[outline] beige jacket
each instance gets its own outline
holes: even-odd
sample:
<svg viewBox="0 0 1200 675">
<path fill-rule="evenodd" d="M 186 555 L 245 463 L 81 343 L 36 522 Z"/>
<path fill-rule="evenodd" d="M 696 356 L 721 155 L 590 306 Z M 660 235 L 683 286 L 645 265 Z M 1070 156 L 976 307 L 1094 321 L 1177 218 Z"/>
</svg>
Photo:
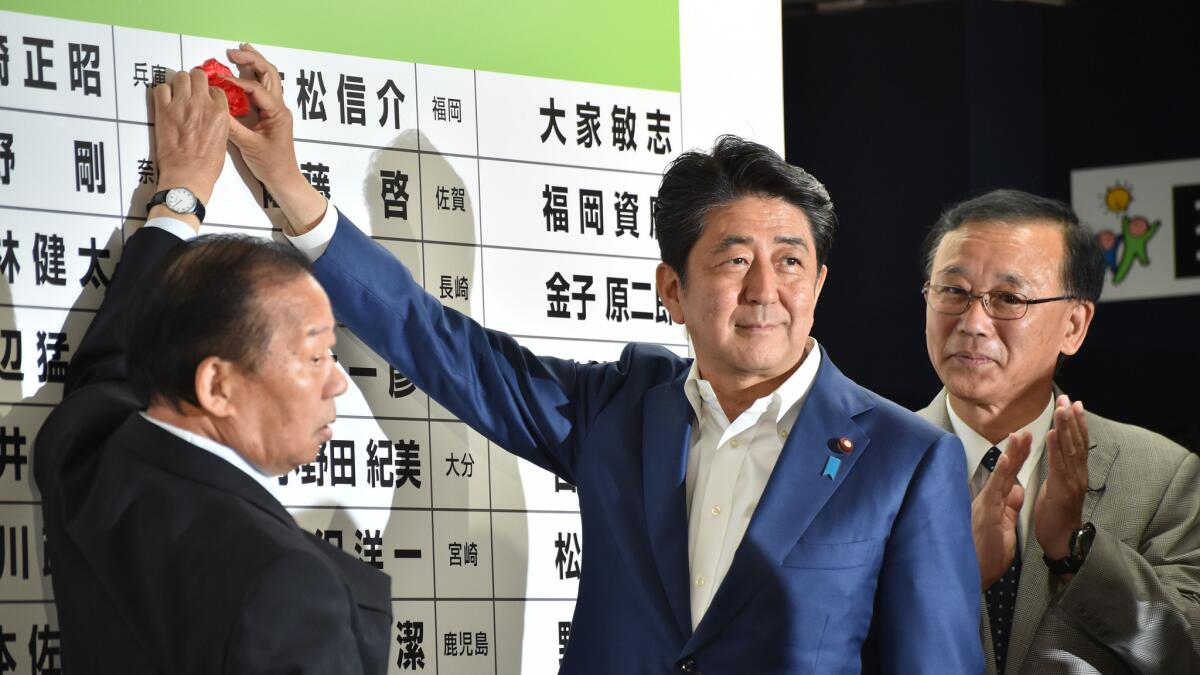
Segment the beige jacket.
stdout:
<svg viewBox="0 0 1200 675">
<path fill-rule="evenodd" d="M 1093 523 L 1098 532 L 1083 568 L 1065 585 L 1048 572 L 1032 525 L 1022 548 L 1022 566 L 1006 669 L 1009 675 L 1158 673 L 1173 674 L 1200 673 L 1200 458 L 1162 436 L 1136 426 L 1122 424 L 1088 413 L 1089 449 L 1089 491 L 1084 501 L 1083 521 Z M 948 431 L 953 431 L 946 409 L 946 389 L 917 414 Z M 988 675 L 996 675 L 990 629 L 984 609 L 981 619 L 981 632 Z M 1040 485 L 1048 473 L 1044 452 L 1033 479 Z"/>
</svg>

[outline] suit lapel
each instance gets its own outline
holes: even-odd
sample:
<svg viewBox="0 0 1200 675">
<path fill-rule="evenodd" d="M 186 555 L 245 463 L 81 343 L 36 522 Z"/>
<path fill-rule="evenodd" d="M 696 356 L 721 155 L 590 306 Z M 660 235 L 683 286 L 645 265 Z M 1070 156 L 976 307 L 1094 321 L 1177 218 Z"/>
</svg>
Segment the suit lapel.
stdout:
<svg viewBox="0 0 1200 675">
<path fill-rule="evenodd" d="M 946 406 L 946 398 L 948 394 L 947 390 L 943 388 L 928 406 L 916 412 L 916 414 L 949 433 L 953 434 L 954 430 Z"/>
<path fill-rule="evenodd" d="M 166 472 L 228 492 L 240 497 L 292 527 L 298 527 L 295 521 L 274 496 L 252 478 L 223 459 L 189 443 L 144 419 L 139 414 L 131 414 L 115 437 L 120 439 L 128 450 L 142 460 Z"/>
<path fill-rule="evenodd" d="M 650 545 L 661 582 L 681 636 L 684 640 L 691 632 L 688 548 L 688 524 L 686 510 L 686 465 L 694 413 L 683 391 L 687 370 L 682 377 L 648 390 L 645 400 L 643 422 L 643 493 Z"/>
<path fill-rule="evenodd" d="M 851 418 L 873 405 L 860 389 L 841 374 L 823 352 L 823 361 L 815 381 L 799 414 L 728 571 L 684 652 L 688 654 L 716 636 L 753 596 L 765 580 L 775 575 L 778 568 L 831 496 L 844 483 L 871 440 Z M 836 454 L 841 460 L 841 466 L 833 480 L 821 476 L 827 459 Z M 833 452 L 835 442 L 844 437 L 852 440 L 854 451 L 848 455 Z"/>
<path fill-rule="evenodd" d="M 1045 616 L 1051 596 L 1056 592 L 1057 579 L 1052 579 L 1048 568 L 1042 560 L 1044 552 L 1037 539 L 1034 520 L 1031 516 L 1029 530 L 1026 534 L 1022 551 L 1022 568 L 1014 613 L 1013 630 L 1007 661 L 1020 671 L 1037 629 Z M 1089 522 L 1099 499 L 1104 495 L 1106 478 L 1116 456 L 1116 449 L 1107 445 L 1101 446 L 1094 441 L 1094 427 L 1089 427 L 1090 437 L 1088 456 L 1089 491 L 1085 496 L 1082 515 L 1083 522 Z M 1048 456 L 1044 448 L 1035 473 L 1036 486 L 1043 486 L 1048 474 Z M 1062 392 L 1056 389 L 1056 396 Z"/>
<path fill-rule="evenodd" d="M 1085 523 L 1093 521 L 1094 513 L 1098 503 L 1106 491 L 1107 476 L 1112 467 L 1119 452 L 1119 448 L 1110 443 L 1100 444 L 1096 439 L 1100 437 L 1109 437 L 1101 432 L 1104 422 L 1094 415 L 1088 414 L 1089 445 L 1088 456 L 1088 492 L 1085 497 L 1082 518 Z"/>
<path fill-rule="evenodd" d="M 1085 413 L 1089 434 L 1088 459 L 1088 492 L 1085 498 L 1082 515 L 1083 522 L 1089 522 L 1099 500 L 1105 492 L 1107 476 L 1119 452 L 1118 448 L 1111 443 L 1099 444 L 1096 438 L 1109 438 L 1104 427 L 1106 421 L 1090 413 Z M 1065 393 L 1055 384 L 1054 391 L 1055 400 Z M 1039 478 L 1045 478 L 1043 473 Z"/>
<path fill-rule="evenodd" d="M 1037 540 L 1032 516 L 1021 550 L 1022 564 L 1013 616 L 1012 633 L 1006 660 L 1013 672 L 1019 672 L 1032 640 L 1033 635 L 1048 607 L 1050 592 L 1049 570 L 1042 560 L 1043 550 Z M 1039 487 L 1044 483 L 1047 472 L 1047 456 L 1043 450 L 1033 477 Z"/>
</svg>

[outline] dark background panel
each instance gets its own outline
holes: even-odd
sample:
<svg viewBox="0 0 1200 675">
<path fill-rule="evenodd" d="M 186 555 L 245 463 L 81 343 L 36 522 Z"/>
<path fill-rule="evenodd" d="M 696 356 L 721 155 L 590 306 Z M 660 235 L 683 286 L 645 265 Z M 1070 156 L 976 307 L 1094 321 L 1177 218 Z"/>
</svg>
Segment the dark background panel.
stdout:
<svg viewBox="0 0 1200 675">
<path fill-rule="evenodd" d="M 910 408 L 924 407 L 940 387 L 925 352 L 919 247 L 926 231 L 946 205 L 1000 187 L 1014 187 L 1069 201 L 1071 169 L 1200 157 L 1200 50 L 1196 50 L 1200 3 L 1132 2 L 1077 2 L 1062 6 L 990 0 L 961 0 L 910 4 L 830 14 L 785 12 L 783 40 L 787 158 L 814 173 L 831 190 L 841 222 L 830 259 L 830 276 L 817 311 L 814 333 L 849 377 Z M 1058 381 L 1072 395 L 1100 414 L 1157 430 L 1200 452 L 1200 296 L 1100 304 L 1082 353 L 1065 364 Z"/>
</svg>

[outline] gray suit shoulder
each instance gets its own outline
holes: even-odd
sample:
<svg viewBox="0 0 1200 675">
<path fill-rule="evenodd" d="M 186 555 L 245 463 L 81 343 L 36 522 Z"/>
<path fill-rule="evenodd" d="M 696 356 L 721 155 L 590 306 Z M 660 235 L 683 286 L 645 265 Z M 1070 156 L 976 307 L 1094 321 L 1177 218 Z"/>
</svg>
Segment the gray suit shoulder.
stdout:
<svg viewBox="0 0 1200 675">
<path fill-rule="evenodd" d="M 1118 460 L 1124 463 L 1134 462 L 1145 470 L 1164 470 L 1173 474 L 1186 460 L 1200 461 L 1193 453 L 1177 443 L 1162 435 L 1142 427 L 1112 420 L 1088 411 L 1087 420 L 1089 437 L 1099 444 L 1107 444 L 1119 451 Z"/>
</svg>

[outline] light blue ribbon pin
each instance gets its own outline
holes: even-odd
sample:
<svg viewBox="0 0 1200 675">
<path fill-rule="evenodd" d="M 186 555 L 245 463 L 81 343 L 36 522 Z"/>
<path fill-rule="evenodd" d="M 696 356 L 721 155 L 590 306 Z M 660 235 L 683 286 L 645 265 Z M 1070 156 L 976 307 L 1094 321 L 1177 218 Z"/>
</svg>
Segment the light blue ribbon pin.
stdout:
<svg viewBox="0 0 1200 675">
<path fill-rule="evenodd" d="M 840 468 L 841 459 L 836 457 L 829 456 L 823 470 L 822 477 L 834 480 Z"/>
</svg>

